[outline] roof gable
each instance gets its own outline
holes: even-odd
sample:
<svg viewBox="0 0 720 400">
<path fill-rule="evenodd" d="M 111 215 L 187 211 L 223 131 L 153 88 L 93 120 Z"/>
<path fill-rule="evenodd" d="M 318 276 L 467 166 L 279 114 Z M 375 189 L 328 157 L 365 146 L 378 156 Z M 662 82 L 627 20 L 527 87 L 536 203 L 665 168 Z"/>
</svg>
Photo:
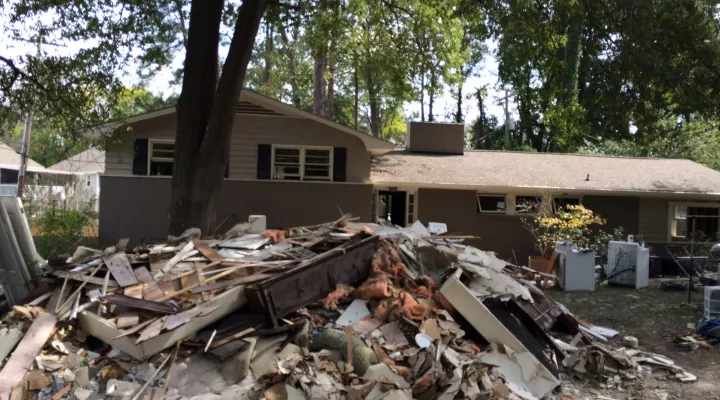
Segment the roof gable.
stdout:
<svg viewBox="0 0 720 400">
<path fill-rule="evenodd" d="M 390 142 L 356 130 L 322 117 L 318 116 L 282 102 L 260 94 L 248 89 L 243 89 L 240 99 L 236 108 L 237 114 L 254 115 L 284 116 L 309 119 L 328 126 L 338 131 L 357 137 L 362 141 L 369 153 L 375 156 L 385 154 L 391 151 L 395 148 L 394 144 Z M 169 107 L 167 108 L 133 116 L 122 122 L 127 123 L 132 123 L 154 118 L 175 113 L 176 107 Z M 115 127 L 121 122 L 117 122 L 110 126 Z"/>
<path fill-rule="evenodd" d="M 75 173 L 103 173 L 105 169 L 105 151 L 94 149 L 88 149 L 69 158 L 51 166 L 48 169 L 60 171 L 65 171 Z"/>
</svg>

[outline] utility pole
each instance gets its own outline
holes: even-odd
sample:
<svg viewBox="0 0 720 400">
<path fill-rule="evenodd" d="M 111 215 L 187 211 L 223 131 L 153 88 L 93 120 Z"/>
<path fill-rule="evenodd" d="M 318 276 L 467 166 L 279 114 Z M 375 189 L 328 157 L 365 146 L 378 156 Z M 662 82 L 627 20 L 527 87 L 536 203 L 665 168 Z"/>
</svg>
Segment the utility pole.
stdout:
<svg viewBox="0 0 720 400">
<path fill-rule="evenodd" d="M 28 155 L 30 146 L 30 139 L 32 131 L 32 111 L 30 107 L 26 114 L 22 139 L 20 154 L 20 165 L 18 175 L 17 197 L 22 198 L 26 175 Z M 39 35 L 37 43 L 37 57 L 40 58 L 41 54 L 42 37 Z"/>
<path fill-rule="evenodd" d="M 509 100 L 516 95 L 510 92 L 506 89 L 504 97 L 498 99 L 499 101 L 495 104 L 504 105 L 505 119 L 505 132 L 504 145 L 504 149 L 510 149 L 510 121 L 509 104 Z"/>
</svg>

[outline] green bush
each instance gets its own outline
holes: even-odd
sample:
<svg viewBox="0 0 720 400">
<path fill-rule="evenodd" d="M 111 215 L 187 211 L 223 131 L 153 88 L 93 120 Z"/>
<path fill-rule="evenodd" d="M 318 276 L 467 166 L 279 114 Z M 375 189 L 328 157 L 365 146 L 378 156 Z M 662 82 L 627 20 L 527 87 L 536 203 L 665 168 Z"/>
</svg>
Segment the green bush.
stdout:
<svg viewBox="0 0 720 400">
<path fill-rule="evenodd" d="M 39 216 L 35 219 L 34 224 L 37 228 L 38 232 L 34 239 L 37 250 L 41 256 L 46 258 L 54 255 L 63 254 L 72 254 L 78 246 L 83 245 L 88 246 L 97 245 L 97 238 L 85 237 L 85 229 L 92 221 L 92 202 L 79 210 L 65 210 L 60 208 L 54 203 L 47 209 L 42 211 Z"/>
</svg>

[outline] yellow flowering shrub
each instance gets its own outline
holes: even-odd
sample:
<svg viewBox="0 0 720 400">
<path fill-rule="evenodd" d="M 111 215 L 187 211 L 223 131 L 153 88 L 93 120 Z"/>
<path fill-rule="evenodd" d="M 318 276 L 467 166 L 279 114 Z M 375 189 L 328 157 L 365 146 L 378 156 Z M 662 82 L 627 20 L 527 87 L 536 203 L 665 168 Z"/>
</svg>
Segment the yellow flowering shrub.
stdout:
<svg viewBox="0 0 720 400">
<path fill-rule="evenodd" d="M 543 211 L 533 219 L 524 219 L 523 222 L 528 230 L 532 233 L 535 239 L 535 247 L 543 256 L 549 257 L 553 254 L 555 241 L 571 241 L 576 247 L 585 248 L 590 248 L 597 251 L 594 247 L 598 246 L 598 237 L 605 239 L 607 235 L 599 231 L 598 227 L 603 226 L 607 221 L 582 205 L 568 205 L 553 212 Z"/>
</svg>

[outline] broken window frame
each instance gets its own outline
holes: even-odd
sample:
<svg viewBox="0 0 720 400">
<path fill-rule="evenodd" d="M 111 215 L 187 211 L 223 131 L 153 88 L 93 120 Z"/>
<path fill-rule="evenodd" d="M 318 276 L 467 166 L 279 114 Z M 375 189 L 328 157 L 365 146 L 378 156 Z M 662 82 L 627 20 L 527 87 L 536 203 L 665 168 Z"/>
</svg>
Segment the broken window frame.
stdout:
<svg viewBox="0 0 720 400">
<path fill-rule="evenodd" d="M 147 175 L 150 176 L 165 176 L 169 177 L 172 176 L 172 172 L 169 174 L 152 174 L 152 167 L 153 163 L 169 163 L 171 166 L 171 172 L 174 164 L 175 142 L 174 140 L 160 139 L 148 139 L 148 152 Z M 154 151 L 154 144 L 173 144 L 173 154 L 171 158 L 165 157 L 154 157 L 153 153 Z"/>
<path fill-rule="evenodd" d="M 271 166 L 271 176 L 272 180 L 296 181 L 325 182 L 333 182 L 333 166 L 334 148 L 327 146 L 305 146 L 283 145 L 272 145 Z M 284 174 L 283 177 L 278 177 L 277 170 L 276 153 L 278 149 L 285 150 L 298 150 L 299 161 L 298 168 L 298 174 Z M 307 150 L 320 150 L 328 152 L 328 164 L 307 163 Z M 323 166 L 327 165 L 328 171 L 327 177 L 310 176 L 306 175 L 306 165 L 315 166 Z M 289 165 L 296 165 L 293 163 L 283 163 Z"/>
<path fill-rule="evenodd" d="M 508 213 L 508 195 L 498 194 L 476 193 L 477 210 L 476 210 L 478 214 L 486 214 L 507 215 Z M 480 199 L 481 197 L 485 197 L 502 198 L 504 202 L 504 210 L 483 210 Z"/>
<path fill-rule="evenodd" d="M 717 209 L 718 214 L 717 219 L 716 232 L 710 234 L 703 232 L 707 238 L 714 241 L 720 233 L 720 203 L 684 202 L 670 202 L 668 206 L 668 242 L 690 242 L 692 238 L 691 236 L 692 222 L 691 208 L 696 208 Z M 697 221 L 707 222 L 710 218 L 706 216 L 700 216 Z M 701 231 L 703 223 L 700 228 L 696 226 L 696 231 Z M 696 242 L 705 238 L 695 237 Z M 684 212 L 677 212 L 681 209 L 684 209 Z M 684 232 L 679 232 L 680 229 L 684 229 Z M 681 224 L 684 224 L 684 228 L 681 228 Z"/>
</svg>

